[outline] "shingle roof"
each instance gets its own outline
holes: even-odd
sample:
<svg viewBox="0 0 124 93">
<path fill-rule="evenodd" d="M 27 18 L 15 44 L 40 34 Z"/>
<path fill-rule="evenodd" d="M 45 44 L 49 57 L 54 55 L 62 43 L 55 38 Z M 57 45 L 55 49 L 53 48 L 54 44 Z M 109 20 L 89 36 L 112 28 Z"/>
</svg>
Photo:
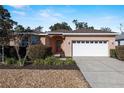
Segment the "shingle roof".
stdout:
<svg viewBox="0 0 124 93">
<path fill-rule="evenodd" d="M 114 33 L 116 32 L 111 32 L 99 30 L 93 29 L 76 29 L 78 30 L 74 30 L 73 32 L 78 33 Z"/>
<path fill-rule="evenodd" d="M 114 33 L 116 32 L 111 32 L 99 30 L 93 29 L 80 29 L 69 31 L 70 30 L 61 29 L 59 30 L 51 31 L 55 33 L 55 32 L 68 33 Z"/>
</svg>

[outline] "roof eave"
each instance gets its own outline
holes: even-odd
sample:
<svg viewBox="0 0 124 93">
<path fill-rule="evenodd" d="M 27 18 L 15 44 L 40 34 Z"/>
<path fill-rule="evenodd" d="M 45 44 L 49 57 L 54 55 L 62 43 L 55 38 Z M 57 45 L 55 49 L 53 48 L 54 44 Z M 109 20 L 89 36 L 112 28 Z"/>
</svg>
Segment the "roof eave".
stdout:
<svg viewBox="0 0 124 93">
<path fill-rule="evenodd" d="M 63 33 L 63 35 L 114 35 L 115 36 L 119 34 L 115 33 Z"/>
</svg>

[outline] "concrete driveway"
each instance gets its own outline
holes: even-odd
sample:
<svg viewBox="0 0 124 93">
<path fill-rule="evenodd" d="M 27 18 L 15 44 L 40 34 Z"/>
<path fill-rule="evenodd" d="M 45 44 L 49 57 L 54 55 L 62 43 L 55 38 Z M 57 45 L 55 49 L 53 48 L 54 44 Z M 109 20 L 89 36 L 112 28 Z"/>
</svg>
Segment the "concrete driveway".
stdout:
<svg viewBox="0 0 124 93">
<path fill-rule="evenodd" d="M 74 57 L 74 59 L 79 67 L 81 71 L 85 77 L 87 81 L 88 81 L 91 86 L 91 87 L 96 88 L 108 88 L 106 87 L 111 88 L 115 87 L 119 88 L 123 87 L 124 89 L 124 61 L 119 61 L 119 60 L 107 57 Z"/>
</svg>

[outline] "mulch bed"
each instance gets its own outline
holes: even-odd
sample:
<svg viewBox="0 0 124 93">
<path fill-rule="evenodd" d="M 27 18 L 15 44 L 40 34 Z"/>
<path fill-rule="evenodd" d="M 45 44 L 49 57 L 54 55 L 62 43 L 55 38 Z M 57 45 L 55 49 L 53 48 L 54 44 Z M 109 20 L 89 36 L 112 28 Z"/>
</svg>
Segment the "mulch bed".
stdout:
<svg viewBox="0 0 124 93">
<path fill-rule="evenodd" d="M 1 64 L 0 67 L 0 87 L 3 88 L 89 88 L 90 86 L 86 80 L 85 79 L 83 75 L 80 71 L 76 64 L 70 65 L 55 66 L 44 65 L 40 65 L 26 64 L 26 65 L 22 67 L 18 67 L 13 65 L 5 65 Z"/>
</svg>

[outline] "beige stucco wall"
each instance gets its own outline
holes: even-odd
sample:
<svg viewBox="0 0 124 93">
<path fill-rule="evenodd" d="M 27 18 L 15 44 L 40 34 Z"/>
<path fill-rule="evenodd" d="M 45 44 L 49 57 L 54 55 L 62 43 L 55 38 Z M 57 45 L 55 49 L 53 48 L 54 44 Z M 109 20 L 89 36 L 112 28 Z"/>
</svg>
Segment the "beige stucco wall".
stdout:
<svg viewBox="0 0 124 93">
<path fill-rule="evenodd" d="M 47 44 L 46 43 L 46 37 L 45 36 L 41 36 L 40 40 L 43 45 Z"/>
<path fill-rule="evenodd" d="M 77 36 L 79 37 L 75 36 L 65 36 L 65 40 L 63 41 L 62 46 L 61 46 L 65 54 L 65 56 L 72 56 L 72 41 L 75 40 L 107 40 L 108 41 L 108 45 L 109 49 L 114 49 L 115 47 L 115 36 L 91 36 L 93 37 L 89 36 Z"/>
</svg>

